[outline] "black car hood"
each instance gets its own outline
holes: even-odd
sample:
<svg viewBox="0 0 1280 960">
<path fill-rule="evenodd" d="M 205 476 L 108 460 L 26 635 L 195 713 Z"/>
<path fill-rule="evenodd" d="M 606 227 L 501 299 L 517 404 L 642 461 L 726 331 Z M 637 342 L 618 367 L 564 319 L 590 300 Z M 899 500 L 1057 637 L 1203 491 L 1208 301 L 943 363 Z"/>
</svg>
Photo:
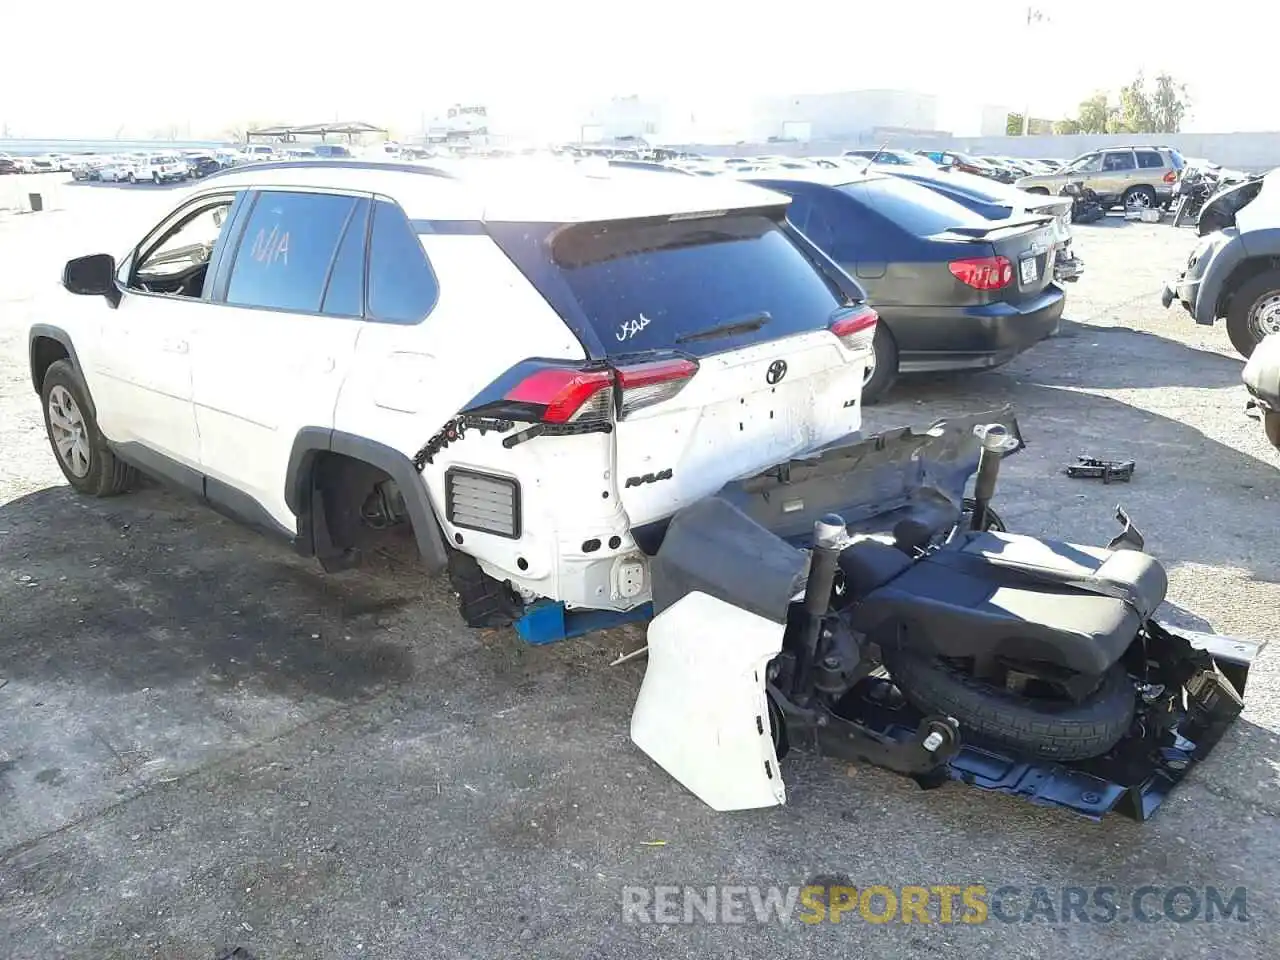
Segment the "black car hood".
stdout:
<svg viewBox="0 0 1280 960">
<path fill-rule="evenodd" d="M 728 484 L 718 494 L 777 535 L 795 543 L 808 543 L 815 521 L 827 513 L 839 513 L 853 533 L 886 534 L 905 518 L 921 522 L 939 534 L 951 528 L 961 517 L 966 486 L 977 468 L 981 447 L 980 428 L 996 423 L 1004 427 L 1012 440 L 1007 455 L 1025 446 L 1012 408 L 1006 407 L 976 415 L 950 418 L 925 425 L 896 428 L 863 438 L 857 437 L 828 446 L 810 458 L 794 460 L 753 477 Z"/>
</svg>

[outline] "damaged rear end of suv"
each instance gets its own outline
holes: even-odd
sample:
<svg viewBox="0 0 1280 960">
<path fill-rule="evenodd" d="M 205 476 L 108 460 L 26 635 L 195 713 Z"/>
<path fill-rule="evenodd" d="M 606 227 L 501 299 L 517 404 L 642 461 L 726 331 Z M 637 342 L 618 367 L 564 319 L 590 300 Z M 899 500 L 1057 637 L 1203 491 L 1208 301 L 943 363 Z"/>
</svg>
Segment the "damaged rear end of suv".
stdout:
<svg viewBox="0 0 1280 960">
<path fill-rule="evenodd" d="M 528 640 L 556 639 L 587 611 L 589 624 L 645 607 L 652 598 L 649 561 L 671 516 L 736 480 L 854 434 L 861 426 L 861 387 L 877 320 L 856 286 L 785 221 L 786 197 L 745 185 L 725 183 L 723 191 L 673 189 L 664 177 L 649 199 L 637 180 L 624 209 L 609 210 L 596 203 L 537 210 L 496 204 L 487 209 L 483 229 L 579 343 L 582 356 L 531 355 L 503 369 L 459 406 L 452 430 L 468 430 L 467 442 L 423 451 L 423 479 L 439 492 L 441 524 L 453 548 L 454 585 L 467 623 L 488 626 L 514 621 Z M 615 197 L 625 185 L 582 178 L 573 189 Z"/>
</svg>

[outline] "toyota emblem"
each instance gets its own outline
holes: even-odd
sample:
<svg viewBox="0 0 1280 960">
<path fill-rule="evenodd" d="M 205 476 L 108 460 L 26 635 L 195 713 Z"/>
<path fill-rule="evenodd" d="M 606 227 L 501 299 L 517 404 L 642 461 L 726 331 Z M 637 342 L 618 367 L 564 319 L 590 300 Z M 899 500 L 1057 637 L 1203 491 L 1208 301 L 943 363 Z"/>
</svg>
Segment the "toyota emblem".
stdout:
<svg viewBox="0 0 1280 960">
<path fill-rule="evenodd" d="M 777 385 L 786 375 L 788 367 L 785 360 L 778 359 L 772 362 L 767 369 L 766 376 L 766 382 L 771 385 Z"/>
</svg>

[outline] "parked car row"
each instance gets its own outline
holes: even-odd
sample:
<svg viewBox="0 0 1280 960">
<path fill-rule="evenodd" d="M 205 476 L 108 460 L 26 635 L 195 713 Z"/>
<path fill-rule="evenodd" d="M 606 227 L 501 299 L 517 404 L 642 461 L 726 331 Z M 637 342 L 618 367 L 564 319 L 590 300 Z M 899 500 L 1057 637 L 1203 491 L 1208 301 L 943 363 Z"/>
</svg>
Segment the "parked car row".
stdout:
<svg viewBox="0 0 1280 960">
<path fill-rule="evenodd" d="M 68 172 L 74 158 L 65 154 L 53 154 L 38 156 L 28 156 L 0 153 L 0 174 L 42 173 L 63 172 Z"/>
<path fill-rule="evenodd" d="M 212 150 L 206 151 L 160 152 L 141 152 L 119 155 L 87 155 L 75 160 L 70 169 L 73 179 L 80 181 L 165 183 L 200 178 L 243 162 L 241 155 L 234 150 Z"/>
</svg>

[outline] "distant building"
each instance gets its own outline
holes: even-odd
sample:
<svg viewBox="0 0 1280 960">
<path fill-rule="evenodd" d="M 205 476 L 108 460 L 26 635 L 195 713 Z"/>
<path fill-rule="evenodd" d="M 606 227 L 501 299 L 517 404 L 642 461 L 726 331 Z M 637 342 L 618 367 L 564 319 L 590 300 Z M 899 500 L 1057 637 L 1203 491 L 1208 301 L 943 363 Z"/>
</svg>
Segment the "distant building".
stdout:
<svg viewBox="0 0 1280 960">
<path fill-rule="evenodd" d="M 664 101 L 645 99 L 635 95 L 616 97 L 590 108 L 581 120 L 579 140 L 583 142 L 605 142 L 621 138 L 654 138 L 664 125 L 664 116 L 670 107 Z"/>
<path fill-rule="evenodd" d="M 485 138 L 489 133 L 488 109 L 483 105 L 468 105 L 456 104 L 447 110 L 443 116 L 436 117 L 427 125 L 426 138 L 429 142 L 443 143 L 470 142 L 478 138 Z"/>
<path fill-rule="evenodd" d="M 864 139 L 881 130 L 940 135 L 937 96 L 898 90 L 862 90 L 814 94 L 733 98 L 710 101 L 645 98 L 638 95 L 617 97 L 588 109 L 579 125 L 581 141 L 605 141 L 620 137 L 642 137 L 653 142 L 710 143 L 758 142 L 796 142 Z"/>
</svg>

